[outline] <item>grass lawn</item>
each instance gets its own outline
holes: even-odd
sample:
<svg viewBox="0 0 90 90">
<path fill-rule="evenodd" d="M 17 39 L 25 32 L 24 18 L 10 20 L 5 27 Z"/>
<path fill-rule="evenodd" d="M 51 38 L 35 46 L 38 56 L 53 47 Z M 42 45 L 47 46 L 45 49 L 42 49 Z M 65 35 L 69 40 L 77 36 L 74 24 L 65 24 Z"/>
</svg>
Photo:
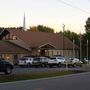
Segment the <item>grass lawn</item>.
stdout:
<svg viewBox="0 0 90 90">
<path fill-rule="evenodd" d="M 0 77 L 0 83 L 4 82 L 8 82 L 17 81 L 24 80 L 37 79 L 50 77 L 61 76 L 70 74 L 74 74 L 84 72 L 82 71 L 76 70 L 70 71 L 72 70 L 68 71 L 54 71 L 40 72 L 31 72 L 33 73 L 29 72 L 30 73 L 16 74 L 7 75 L 1 74 Z"/>
</svg>

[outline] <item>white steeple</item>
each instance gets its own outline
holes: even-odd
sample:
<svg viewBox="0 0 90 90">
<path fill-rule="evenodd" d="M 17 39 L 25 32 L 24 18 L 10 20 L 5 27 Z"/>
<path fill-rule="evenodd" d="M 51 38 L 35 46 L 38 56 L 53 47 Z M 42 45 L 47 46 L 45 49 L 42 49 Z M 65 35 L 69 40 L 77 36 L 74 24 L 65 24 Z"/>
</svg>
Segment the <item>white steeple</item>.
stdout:
<svg viewBox="0 0 90 90">
<path fill-rule="evenodd" d="M 26 31 L 27 31 L 26 26 L 25 14 L 24 12 L 23 23 L 23 30 Z"/>
</svg>

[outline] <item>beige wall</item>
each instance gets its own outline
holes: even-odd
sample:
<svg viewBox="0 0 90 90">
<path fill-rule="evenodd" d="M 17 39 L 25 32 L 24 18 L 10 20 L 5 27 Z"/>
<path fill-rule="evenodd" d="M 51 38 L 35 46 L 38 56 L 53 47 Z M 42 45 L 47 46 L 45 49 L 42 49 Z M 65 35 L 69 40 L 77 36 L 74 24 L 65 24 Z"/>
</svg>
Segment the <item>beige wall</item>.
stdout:
<svg viewBox="0 0 90 90">
<path fill-rule="evenodd" d="M 2 55 L 2 59 L 3 58 L 6 60 L 8 60 L 14 63 L 15 64 L 17 64 L 19 60 L 21 57 L 29 55 L 30 54 L 0 54 Z"/>
<path fill-rule="evenodd" d="M 2 54 L 2 58 L 4 58 L 6 60 L 10 60 L 12 63 L 13 61 L 12 57 L 13 58 L 12 54 Z"/>
<path fill-rule="evenodd" d="M 48 50 L 48 51 L 47 55 L 51 56 L 56 55 L 63 55 L 63 50 Z M 73 57 L 73 54 L 72 50 L 64 50 L 64 56 L 68 58 Z M 78 50 L 74 52 L 75 53 L 75 57 L 78 57 L 79 56 L 78 53 L 79 55 L 78 51 Z"/>
<path fill-rule="evenodd" d="M 63 50 L 58 50 L 52 49 L 54 50 L 45 50 L 45 55 L 51 56 L 56 55 L 63 55 Z M 64 50 L 64 56 L 68 58 L 72 58 L 73 56 L 73 50 Z M 34 51 L 33 51 L 32 55 L 40 55 L 40 50 L 36 50 Z M 77 57 L 79 56 L 79 53 L 77 49 L 75 52 L 74 50 L 74 56 Z"/>
<path fill-rule="evenodd" d="M 48 50 L 48 54 L 49 56 L 58 55 L 63 55 L 63 50 Z"/>
</svg>

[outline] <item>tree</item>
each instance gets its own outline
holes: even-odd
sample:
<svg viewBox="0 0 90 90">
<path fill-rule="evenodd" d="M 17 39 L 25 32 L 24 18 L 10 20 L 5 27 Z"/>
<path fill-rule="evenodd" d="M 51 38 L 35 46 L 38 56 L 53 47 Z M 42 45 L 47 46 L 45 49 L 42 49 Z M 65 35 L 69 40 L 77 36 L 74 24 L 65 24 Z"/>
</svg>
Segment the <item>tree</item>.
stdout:
<svg viewBox="0 0 90 90">
<path fill-rule="evenodd" d="M 30 27 L 30 31 L 36 31 L 45 32 L 49 32 L 54 33 L 54 29 L 52 29 L 52 28 L 41 25 L 36 26 Z"/>
<path fill-rule="evenodd" d="M 86 27 L 86 32 L 89 32 L 90 34 L 90 18 L 89 16 L 86 22 L 85 29 Z"/>
<path fill-rule="evenodd" d="M 38 25 L 37 27 L 38 31 L 45 32 L 49 32 L 54 33 L 54 29 L 52 29 L 52 28 L 41 25 Z"/>
<path fill-rule="evenodd" d="M 80 43 L 79 36 L 77 33 L 73 32 L 72 32 L 69 30 L 66 31 L 64 31 L 64 37 L 65 36 L 71 40 L 71 41 L 75 40 L 75 44 L 79 46 L 79 41 Z M 63 33 L 63 32 L 59 32 L 62 33 Z"/>
<path fill-rule="evenodd" d="M 1 34 L 2 30 L 6 29 L 4 27 L 0 27 L 0 32 Z"/>
<path fill-rule="evenodd" d="M 37 27 L 36 26 L 30 27 L 29 31 L 30 30 L 31 31 L 38 31 Z"/>
<path fill-rule="evenodd" d="M 81 35 L 82 34 L 79 34 L 72 32 L 68 30 L 66 31 L 64 31 L 64 33 L 64 35 L 72 41 L 73 41 L 73 38 L 75 40 L 75 44 L 79 46 L 80 48 L 80 36 L 81 38 L 81 43 L 82 55 L 82 59 L 86 58 L 87 56 L 87 39 L 88 41 L 88 55 L 89 57 L 88 58 L 90 59 L 90 33 L 88 32 Z M 63 32 L 61 32 L 59 33 L 63 33 Z"/>
<path fill-rule="evenodd" d="M 82 54 L 83 58 L 87 56 L 87 39 L 88 41 L 88 56 L 90 56 L 90 33 L 86 32 L 88 33 L 83 34 L 82 37 L 82 47 L 83 51 L 82 49 Z M 89 58 L 90 60 L 90 57 L 88 57 Z"/>
</svg>

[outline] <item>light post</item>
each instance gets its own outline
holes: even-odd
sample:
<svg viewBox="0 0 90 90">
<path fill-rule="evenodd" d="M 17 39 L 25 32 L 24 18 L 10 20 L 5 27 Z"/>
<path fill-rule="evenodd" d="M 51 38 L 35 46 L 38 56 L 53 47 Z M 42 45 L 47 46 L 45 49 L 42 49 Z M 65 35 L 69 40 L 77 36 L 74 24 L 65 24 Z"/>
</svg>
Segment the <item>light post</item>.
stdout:
<svg viewBox="0 0 90 90">
<path fill-rule="evenodd" d="M 62 44 L 63 48 L 63 55 L 65 58 L 64 54 L 65 56 L 64 49 L 65 49 L 64 44 L 65 44 L 64 41 L 64 34 L 65 28 L 65 24 L 63 24 L 63 46 Z M 66 72 L 68 69 L 68 63 L 66 59 Z"/>
<path fill-rule="evenodd" d="M 87 40 L 87 61 L 88 59 L 88 38 Z"/>
<path fill-rule="evenodd" d="M 81 36 L 81 32 L 80 34 L 80 61 L 82 58 L 82 47 Z"/>
<path fill-rule="evenodd" d="M 64 37 L 65 25 L 63 23 L 63 46 L 62 44 L 63 48 L 63 57 L 64 55 Z"/>
<path fill-rule="evenodd" d="M 73 38 L 73 58 L 75 58 L 75 40 Z"/>
</svg>

